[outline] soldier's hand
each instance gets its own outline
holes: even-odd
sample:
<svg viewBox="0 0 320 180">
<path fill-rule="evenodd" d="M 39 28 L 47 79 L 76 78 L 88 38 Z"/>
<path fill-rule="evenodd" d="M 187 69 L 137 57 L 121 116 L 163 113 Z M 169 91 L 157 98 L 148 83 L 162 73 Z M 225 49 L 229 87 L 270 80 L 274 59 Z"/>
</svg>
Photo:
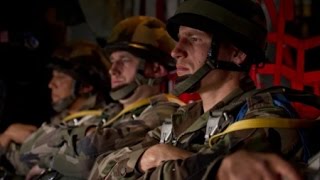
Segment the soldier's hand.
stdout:
<svg viewBox="0 0 320 180">
<path fill-rule="evenodd" d="M 29 137 L 33 132 L 37 130 L 37 127 L 32 125 L 20 124 L 21 123 L 16 123 L 9 126 L 4 133 L 6 136 L 10 137 L 10 140 L 20 144 L 24 142 L 27 137 Z"/>
<path fill-rule="evenodd" d="M 290 164 L 283 160 L 275 154 L 259 153 L 250 152 L 244 151 L 238 151 L 225 158 L 222 162 L 217 174 L 217 179 L 222 180 L 253 180 L 257 179 L 264 180 L 301 180 L 300 176 L 296 171 Z"/>
<path fill-rule="evenodd" d="M 165 144 L 157 144 L 147 149 L 142 156 L 139 163 L 139 167 L 142 172 L 148 171 L 147 170 L 158 166 L 164 161 L 182 159 L 184 159 L 192 155 L 193 153 L 175 147 L 171 145 Z"/>
<path fill-rule="evenodd" d="M 34 165 L 36 166 L 33 166 L 26 176 L 25 180 L 31 180 L 34 178 L 32 177 L 36 177 L 39 176 L 45 172 L 45 169 L 40 168 L 38 165 Z"/>
<path fill-rule="evenodd" d="M 6 148 L 10 142 L 10 137 L 9 137 L 5 134 L 0 134 L 0 143 L 1 147 Z"/>
</svg>

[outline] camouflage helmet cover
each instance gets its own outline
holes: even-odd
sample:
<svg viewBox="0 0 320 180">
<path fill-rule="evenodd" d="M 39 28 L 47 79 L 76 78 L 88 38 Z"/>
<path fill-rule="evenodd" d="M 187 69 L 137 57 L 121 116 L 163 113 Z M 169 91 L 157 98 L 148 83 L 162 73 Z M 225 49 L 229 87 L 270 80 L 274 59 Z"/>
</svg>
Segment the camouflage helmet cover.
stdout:
<svg viewBox="0 0 320 180">
<path fill-rule="evenodd" d="M 142 16 L 135 16 L 126 19 L 120 22 L 114 27 L 110 36 L 108 39 L 108 43 L 106 47 L 106 51 L 110 54 L 114 51 L 121 50 L 129 51 L 131 53 L 146 60 L 152 60 L 157 61 L 164 65 L 167 68 L 171 69 L 175 67 L 175 62 L 170 55 L 171 51 L 175 45 L 175 41 L 170 37 L 165 28 L 165 24 L 156 18 L 152 17 Z"/>
</svg>

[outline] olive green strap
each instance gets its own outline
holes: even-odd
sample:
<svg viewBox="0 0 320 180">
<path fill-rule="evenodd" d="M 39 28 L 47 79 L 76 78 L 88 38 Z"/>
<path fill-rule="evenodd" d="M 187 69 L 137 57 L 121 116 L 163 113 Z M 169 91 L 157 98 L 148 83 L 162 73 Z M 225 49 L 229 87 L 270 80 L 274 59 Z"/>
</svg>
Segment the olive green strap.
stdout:
<svg viewBox="0 0 320 180">
<path fill-rule="evenodd" d="M 113 100 L 118 100 L 122 99 L 128 95 L 135 90 L 138 86 L 139 85 L 135 82 L 133 82 L 129 84 L 114 91 L 112 91 L 111 90 L 110 95 Z"/>
<path fill-rule="evenodd" d="M 198 82 L 209 72 L 213 69 L 212 68 L 207 61 L 207 63 L 205 64 L 197 71 L 189 77 L 183 81 L 177 84 L 173 90 L 172 93 L 173 95 L 178 96 L 187 91 L 191 88 Z"/>
</svg>

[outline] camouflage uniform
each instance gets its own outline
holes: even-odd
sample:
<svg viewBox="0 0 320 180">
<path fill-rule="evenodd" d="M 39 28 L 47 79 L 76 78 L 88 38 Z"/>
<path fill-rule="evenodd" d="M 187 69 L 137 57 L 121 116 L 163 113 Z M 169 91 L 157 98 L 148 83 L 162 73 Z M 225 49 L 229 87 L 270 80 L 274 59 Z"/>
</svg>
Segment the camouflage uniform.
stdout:
<svg viewBox="0 0 320 180">
<path fill-rule="evenodd" d="M 52 123 L 45 123 L 35 132 L 22 144 L 20 145 L 13 143 L 10 144 L 5 153 L 6 157 L 14 167 L 17 174 L 21 175 L 25 175 L 30 169 L 33 166 L 41 161 L 49 161 L 51 156 L 59 152 L 60 148 L 64 147 L 64 129 L 68 129 L 70 131 L 77 131 L 77 126 L 75 126 L 76 119 L 73 119 L 73 121 L 61 122 L 62 119 L 69 114 L 65 111 L 52 118 Z M 97 109 L 103 109 L 105 106 L 105 102 L 95 103 L 95 96 L 91 96 L 88 100 L 83 106 L 82 110 Z M 89 125 L 98 124 L 100 120 L 96 115 L 81 116 L 78 120 L 85 119 L 82 125 Z M 111 104 L 107 106 L 114 106 L 114 110 L 119 105 Z M 60 119 L 60 123 L 57 123 L 59 118 Z"/>
<path fill-rule="evenodd" d="M 53 108 L 58 114 L 52 118 L 50 123 L 45 123 L 35 132 L 28 137 L 24 143 L 20 144 L 11 143 L 5 150 L 0 148 L 3 153 L 13 166 L 17 175 L 25 175 L 35 165 L 43 163 L 51 163 L 52 158 L 55 154 L 62 153 L 65 149 L 67 144 L 73 142 L 66 142 L 71 139 L 65 138 L 73 134 L 85 136 L 79 127 L 84 126 L 96 125 L 101 121 L 100 117 L 103 110 L 110 114 L 116 114 L 121 108 L 119 104 L 113 102 L 108 95 L 102 94 L 110 89 L 110 80 L 107 72 L 107 62 L 103 53 L 99 47 L 93 44 L 85 42 L 76 42 L 57 48 L 56 52 L 53 54 L 51 62 L 49 66 L 54 71 L 61 72 L 70 76 L 73 80 L 73 86 L 70 90 L 71 92 L 69 96 L 61 99 L 59 101 L 52 104 Z M 82 98 L 81 104 L 78 104 L 77 112 L 69 114 L 69 109 L 75 102 L 78 98 Z M 90 85 L 93 91 L 81 93 L 80 88 L 85 85 Z M 53 82 L 54 76 L 48 85 Z M 71 136 L 75 138 L 80 137 Z M 74 142 L 76 139 L 72 139 Z"/>
<path fill-rule="evenodd" d="M 191 75 L 182 70 L 180 74 L 184 75 L 182 81 L 177 84 L 173 92 L 177 94 L 185 92 L 199 92 L 202 97 L 208 94 L 218 93 L 217 98 L 222 95 L 224 96 L 219 103 L 212 104 L 212 108 L 204 113 L 202 109 L 203 105 L 199 102 L 180 108 L 172 117 L 171 121 L 166 122 L 160 127 L 150 132 L 143 142 L 135 146 L 124 148 L 109 155 L 103 159 L 99 168 L 100 179 L 214 179 L 220 161 L 225 155 L 240 149 L 244 149 L 256 151 L 268 151 L 277 153 L 288 159 L 301 159 L 302 145 L 299 131 L 295 129 L 259 128 L 231 132 L 219 138 L 213 145 L 209 146 L 208 140 L 211 136 L 223 131 L 237 121 L 255 117 L 295 117 L 296 113 L 292 109 L 284 94 L 273 89 L 263 90 L 254 90 L 248 84 L 244 83 L 227 95 L 220 91 L 227 86 L 238 87 L 238 78 L 248 72 L 253 64 L 257 65 L 265 62 L 265 50 L 267 31 L 265 18 L 262 8 L 256 1 L 246 0 L 189 0 L 182 3 L 173 17 L 168 20 L 167 31 L 179 43 L 172 53 L 177 60 L 178 66 L 190 63 L 196 67 Z M 143 175 L 139 170 L 138 162 L 147 148 L 160 142 L 168 144 L 195 154 L 186 159 L 163 161 L 160 166 L 150 169 Z M 217 82 L 213 82 L 208 73 L 215 71 L 219 74 L 216 70 L 231 74 L 236 78 L 230 77 L 222 86 Z M 203 99 L 206 108 L 210 102 L 206 99 Z M 235 47 L 232 51 L 223 45 Z M 223 52 L 235 53 L 228 56 L 223 54 Z M 212 83 L 213 89 L 209 88 L 208 82 Z M 195 29 L 201 31 L 201 33 L 194 33 Z M 231 73 L 230 71 L 237 72 L 243 73 Z M 205 33 L 204 38 L 201 34 Z"/>
<path fill-rule="evenodd" d="M 80 132 L 74 132 L 79 134 L 76 139 L 70 133 L 68 139 L 74 139 L 75 141 L 68 144 L 61 153 L 57 153 L 51 157 L 51 162 L 43 162 L 42 167 L 53 169 L 67 177 L 80 178 L 88 177 L 95 159 L 99 154 L 105 154 L 101 156 L 103 157 L 113 151 L 125 147 L 134 145 L 142 141 L 148 131 L 157 127 L 166 119 L 170 118 L 170 115 L 181 105 L 169 101 L 165 95 L 159 95 L 149 98 L 149 103 L 136 107 L 116 118 L 116 121 L 108 126 L 98 125 L 96 132 L 88 136 L 81 138 L 81 132 L 85 132 L 88 127 L 82 127 Z"/>
<path fill-rule="evenodd" d="M 83 135 L 90 126 L 84 126 L 73 131 L 66 129 L 61 133 L 66 145 L 62 147 L 60 151 L 51 156 L 49 162 L 42 158 L 39 164 L 44 168 L 49 168 L 63 176 L 63 179 L 83 179 L 88 176 L 94 161 L 99 154 L 107 154 L 117 149 L 127 146 L 131 146 L 140 142 L 148 131 L 157 127 L 174 112 L 180 106 L 181 102 L 175 97 L 173 98 L 168 95 L 159 95 L 139 100 L 129 105 L 115 116 L 103 115 L 101 118 L 103 123 L 98 126 L 95 133 L 88 135 L 84 137 Z M 110 96 L 115 100 L 120 100 L 125 99 L 136 93 L 135 90 L 141 86 L 153 91 L 147 93 L 154 95 L 153 89 L 162 87 L 165 77 L 150 77 L 145 74 L 144 70 L 147 64 L 156 62 L 162 65 L 168 72 L 172 69 L 174 64 L 172 59 L 169 54 L 174 44 L 173 40 L 165 30 L 163 22 L 153 17 L 138 16 L 126 19 L 115 26 L 105 48 L 108 55 L 110 55 L 115 51 L 127 51 L 138 58 L 139 64 L 133 81 L 118 88 L 111 89 Z"/>
<path fill-rule="evenodd" d="M 258 151 L 270 151 L 280 153 L 288 158 L 299 158 L 301 147 L 298 136 L 297 130 L 271 129 L 259 129 L 245 130 L 228 134 L 218 140 L 211 149 L 208 147 L 208 143 L 205 137 L 208 119 L 218 116 L 220 125 L 216 133 L 222 131 L 228 126 L 233 123 L 237 116 L 239 111 L 245 104 L 248 108 L 243 119 L 258 117 L 290 117 L 290 113 L 285 108 L 275 105 L 272 97 L 276 94 L 268 92 L 261 92 L 256 94 L 255 90 L 236 89 L 219 103 L 207 112 L 203 113 L 201 101 L 179 108 L 177 112 L 172 115 L 172 135 L 163 142 L 174 146 L 197 154 L 184 160 L 167 161 L 157 168 L 150 170 L 144 175 L 140 173 L 137 168 L 137 162 L 145 150 L 149 147 L 160 142 L 161 138 L 161 127 L 150 132 L 143 142 L 135 146 L 117 151 L 111 154 L 104 159 L 99 167 L 100 179 L 136 179 L 140 178 L 147 179 L 199 179 L 206 171 L 211 172 L 218 166 L 221 159 L 227 154 L 238 149 L 246 149 Z M 224 119 L 222 113 L 227 112 L 228 119 Z M 247 84 L 242 87 L 248 87 Z"/>
</svg>

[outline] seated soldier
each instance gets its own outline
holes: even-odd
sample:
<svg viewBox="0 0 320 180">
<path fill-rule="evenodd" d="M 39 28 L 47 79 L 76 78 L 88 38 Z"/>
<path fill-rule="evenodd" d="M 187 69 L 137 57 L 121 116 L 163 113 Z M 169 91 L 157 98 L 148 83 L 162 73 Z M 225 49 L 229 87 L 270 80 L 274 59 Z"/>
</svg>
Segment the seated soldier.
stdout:
<svg viewBox="0 0 320 180">
<path fill-rule="evenodd" d="M 224 156 L 244 148 L 253 151 L 266 151 L 278 153 L 287 159 L 302 159 L 300 155 L 302 147 L 299 134 L 297 129 L 261 128 L 248 128 L 224 134 L 219 134 L 229 127 L 238 122 L 245 122 L 249 118 L 260 118 L 261 122 L 265 122 L 263 118 L 272 118 L 267 120 L 282 121 L 274 117 L 291 118 L 297 115 L 288 102 L 283 89 L 275 88 L 257 91 L 248 75 L 251 65 L 258 65 L 265 62 L 265 56 L 264 52 L 267 34 L 264 12 L 258 3 L 250 0 L 189 0 L 182 3 L 173 17 L 168 20 L 167 29 L 170 35 L 178 41 L 171 54 L 176 60 L 177 73 L 181 80 L 174 89 L 175 95 L 184 92 L 198 92 L 202 101 L 179 108 L 170 121 L 166 121 L 162 126 L 150 132 L 142 143 L 132 147 L 122 149 L 112 153 L 105 157 L 98 166 L 99 179 L 214 179 L 220 163 Z"/>
<path fill-rule="evenodd" d="M 60 136 L 63 136 L 59 132 L 63 129 L 69 129 L 76 128 L 81 125 L 97 124 L 100 120 L 95 117 L 101 115 L 103 109 L 106 108 L 106 103 L 110 103 L 107 107 L 117 107 L 109 96 L 104 94 L 110 89 L 110 80 L 107 69 L 107 62 L 101 49 L 97 46 L 93 44 L 85 42 L 78 42 L 58 48 L 53 55 L 52 60 L 49 66 L 52 70 L 52 78 L 48 85 L 51 90 L 52 107 L 57 113 L 52 118 L 50 123 L 44 123 L 39 129 L 29 126 L 19 124 L 15 124 L 9 127 L 1 136 L 1 152 L 10 162 L 15 169 L 15 174 L 24 176 L 32 166 L 38 163 L 40 159 L 46 159 L 48 152 L 55 153 L 63 146 Z"/>
<path fill-rule="evenodd" d="M 104 156 L 113 151 L 121 148 L 139 143 L 145 136 L 147 132 L 161 125 L 164 120 L 170 118 L 172 113 L 183 103 L 174 96 L 162 93 L 166 91 L 168 72 L 174 69 L 174 63 L 169 53 L 174 46 L 174 42 L 165 30 L 165 25 L 159 20 L 153 17 L 139 16 L 128 18 L 120 22 L 114 27 L 105 49 L 111 62 L 111 67 L 109 71 L 111 78 L 111 85 L 112 89 L 110 94 L 113 99 L 118 101 L 122 104 L 124 109 L 116 115 L 112 117 L 104 117 L 103 123 L 96 128 L 91 126 L 83 127 L 83 132 L 86 132 L 87 136 L 78 140 L 77 143 L 70 143 L 65 153 L 57 154 L 51 157 L 51 161 L 40 165 L 43 168 L 49 168 L 54 170 L 66 179 L 70 178 L 75 179 L 86 179 L 97 156 L 104 153 Z M 74 159 L 74 161 L 68 161 L 68 159 Z"/>
</svg>

